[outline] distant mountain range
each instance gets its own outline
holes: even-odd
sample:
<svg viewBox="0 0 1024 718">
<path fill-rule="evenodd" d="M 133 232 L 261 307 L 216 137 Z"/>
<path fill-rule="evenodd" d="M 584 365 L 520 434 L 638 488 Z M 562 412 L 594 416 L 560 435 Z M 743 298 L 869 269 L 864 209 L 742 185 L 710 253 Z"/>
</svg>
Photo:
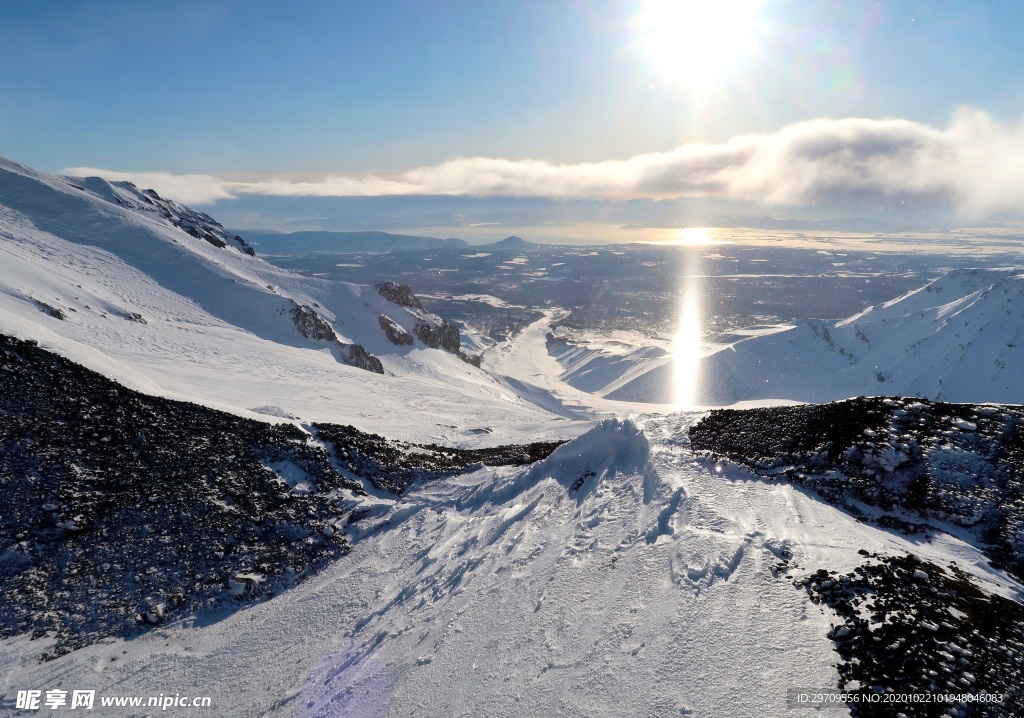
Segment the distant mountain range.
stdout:
<svg viewBox="0 0 1024 718">
<path fill-rule="evenodd" d="M 451 248 L 456 249 L 469 246 L 466 241 L 455 238 L 443 239 L 432 237 L 396 234 L 379 231 L 338 232 L 334 231 L 301 231 L 286 233 L 261 230 L 245 230 L 239 232 L 263 254 L 319 252 L 391 252 Z"/>
<path fill-rule="evenodd" d="M 461 249 L 471 246 L 465 240 L 454 238 L 443 239 L 425 236 L 396 234 L 380 231 L 300 231 L 287 233 L 263 230 L 238 230 L 247 240 L 263 254 L 333 252 L 373 252 L 377 253 L 443 249 Z M 520 248 L 535 244 L 516 236 L 512 236 L 483 246 L 497 249 Z"/>
<path fill-rule="evenodd" d="M 765 216 L 739 216 L 721 215 L 693 218 L 684 224 L 673 224 L 664 222 L 636 223 L 624 225 L 625 229 L 639 229 L 644 228 L 671 229 L 700 226 L 724 228 L 746 228 L 785 231 L 824 231 L 866 233 L 888 233 L 906 231 L 910 228 L 898 223 L 863 217 L 850 217 L 819 219 L 808 219 L 784 218 Z"/>
</svg>

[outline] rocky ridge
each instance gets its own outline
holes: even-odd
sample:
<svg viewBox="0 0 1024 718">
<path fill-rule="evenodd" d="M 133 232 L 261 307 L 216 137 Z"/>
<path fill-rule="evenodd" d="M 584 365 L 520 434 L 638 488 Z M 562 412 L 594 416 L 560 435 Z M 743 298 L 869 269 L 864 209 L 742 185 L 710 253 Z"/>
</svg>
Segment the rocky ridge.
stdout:
<svg viewBox="0 0 1024 718">
<path fill-rule="evenodd" d="M 40 658 L 49 659 L 109 636 L 126 636 L 166 622 L 200 614 L 214 615 L 284 591 L 347 552 L 346 525 L 359 517 L 363 480 L 399 495 L 413 482 L 457 473 L 480 463 L 527 463 L 549 455 L 555 443 L 468 450 L 396 442 L 343 425 L 311 425 L 308 431 L 292 423 L 273 424 L 133 391 L 30 342 L 0 335 L 0 585 L 0 638 L 27 633 L 41 640 Z"/>
<path fill-rule="evenodd" d="M 68 178 L 68 184 L 82 191 L 87 191 L 107 201 L 133 210 L 157 215 L 166 223 L 184 231 L 193 237 L 201 239 L 219 248 L 231 247 L 248 255 L 255 256 L 255 251 L 242 237 L 229 231 L 209 215 L 182 205 L 161 196 L 153 189 L 140 189 L 130 181 L 109 181 L 96 177 Z"/>
<path fill-rule="evenodd" d="M 1024 411 L 1015 406 L 953 404 L 895 397 L 859 398 L 831 404 L 713 411 L 690 429 L 691 446 L 710 462 L 733 461 L 765 480 L 784 481 L 810 488 L 834 505 L 888 530 L 919 535 L 925 542 L 945 524 L 960 527 L 997 567 L 1024 581 Z M 983 589 L 954 563 L 942 567 L 911 556 L 887 556 L 862 552 L 866 562 L 846 574 L 822 568 L 807 573 L 787 553 L 774 569 L 779 577 L 788 576 L 812 601 L 832 608 L 837 620 L 828 635 L 840 657 L 838 687 L 852 696 L 848 705 L 853 716 L 1001 716 L 1016 716 L 1024 706 L 1024 606 Z M 964 698 L 942 703 L 895 700 L 899 694 L 1000 694 L 999 703 Z"/>
</svg>

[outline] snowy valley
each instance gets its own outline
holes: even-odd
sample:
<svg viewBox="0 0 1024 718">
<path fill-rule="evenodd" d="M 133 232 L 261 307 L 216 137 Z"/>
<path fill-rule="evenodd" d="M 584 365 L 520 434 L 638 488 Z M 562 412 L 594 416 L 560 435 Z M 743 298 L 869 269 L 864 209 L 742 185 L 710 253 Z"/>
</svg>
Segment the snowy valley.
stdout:
<svg viewBox="0 0 1024 718">
<path fill-rule="evenodd" d="M 106 696 L 205 695 L 211 708 L 139 708 L 130 715 L 361 716 L 780 716 L 795 711 L 799 692 L 999 694 L 999 702 L 825 704 L 814 715 L 1013 716 L 1024 710 L 1024 394 L 1024 275 L 1006 267 L 958 268 L 847 317 L 722 327 L 697 366 L 698 395 L 681 405 L 674 342 L 592 341 L 567 331 L 592 296 L 549 275 L 565 263 L 606 260 L 597 249 L 561 253 L 532 279 L 583 299 L 560 307 L 513 301 L 523 285 L 506 284 L 507 297 L 421 291 L 406 272 L 358 283 L 272 265 L 242 236 L 205 215 L 127 183 L 55 176 L 0 159 L 0 498 L 0 710 L 14 711 L 14 694 L 30 688 L 89 689 Z M 513 242 L 472 253 L 465 246 L 431 248 L 464 265 L 491 257 L 512 272 L 548 252 Z M 474 302 L 492 307 L 479 323 L 434 308 Z M 420 257 L 359 259 L 409 269 Z M 639 253 L 613 262 L 653 262 Z"/>
</svg>

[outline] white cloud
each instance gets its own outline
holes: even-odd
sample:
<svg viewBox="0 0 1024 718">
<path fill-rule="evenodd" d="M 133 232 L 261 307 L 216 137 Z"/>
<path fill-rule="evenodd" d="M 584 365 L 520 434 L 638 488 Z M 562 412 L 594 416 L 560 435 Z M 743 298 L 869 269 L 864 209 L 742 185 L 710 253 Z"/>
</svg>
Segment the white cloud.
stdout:
<svg viewBox="0 0 1024 718">
<path fill-rule="evenodd" d="M 204 204 L 243 195 L 310 196 L 369 196 L 430 194 L 624 198 L 629 197 L 706 196 L 781 205 L 899 202 L 932 206 L 949 206 L 972 218 L 1024 208 L 1024 124 L 1001 125 L 979 110 L 962 109 L 944 129 L 902 119 L 818 119 L 791 124 L 774 133 L 742 135 L 720 144 L 688 144 L 669 151 L 593 163 L 557 164 L 540 160 L 510 160 L 481 157 L 459 158 L 436 165 L 407 170 L 390 179 L 372 174 L 359 177 L 329 176 L 317 181 L 262 180 L 245 182 L 228 181 L 206 175 L 116 172 L 92 168 L 70 168 L 66 173 L 99 175 L 111 179 L 127 179 L 187 203 Z"/>
<path fill-rule="evenodd" d="M 160 194 L 186 204 L 207 204 L 223 199 L 233 199 L 238 195 L 229 190 L 230 183 L 214 176 L 197 174 L 176 175 L 164 172 L 125 172 L 86 167 L 73 167 L 62 170 L 62 174 L 78 177 L 98 176 L 111 181 L 129 181 L 144 189 L 154 189 Z"/>
</svg>

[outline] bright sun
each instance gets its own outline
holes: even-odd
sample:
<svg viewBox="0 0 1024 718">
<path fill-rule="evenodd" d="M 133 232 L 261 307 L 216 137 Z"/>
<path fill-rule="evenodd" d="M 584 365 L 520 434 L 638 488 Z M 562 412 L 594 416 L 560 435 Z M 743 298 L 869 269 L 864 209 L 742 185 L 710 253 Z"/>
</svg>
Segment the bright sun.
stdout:
<svg viewBox="0 0 1024 718">
<path fill-rule="evenodd" d="M 696 90 L 712 84 L 726 72 L 734 70 L 753 47 L 756 39 L 757 12 L 763 0 L 647 0 L 636 19 L 638 44 L 654 66 L 668 78 Z"/>
</svg>

